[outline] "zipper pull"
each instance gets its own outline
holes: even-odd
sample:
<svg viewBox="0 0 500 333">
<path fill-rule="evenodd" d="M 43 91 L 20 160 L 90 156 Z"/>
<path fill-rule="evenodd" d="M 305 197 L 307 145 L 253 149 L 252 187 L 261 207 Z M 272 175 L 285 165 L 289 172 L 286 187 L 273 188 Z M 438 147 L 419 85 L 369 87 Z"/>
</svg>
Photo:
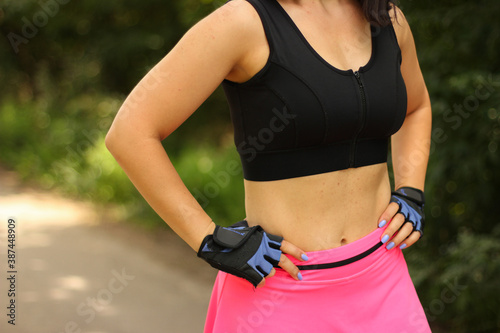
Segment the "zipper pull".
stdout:
<svg viewBox="0 0 500 333">
<path fill-rule="evenodd" d="M 359 87 L 362 88 L 363 88 L 363 83 L 362 83 L 359 71 L 355 71 L 354 74 L 356 78 L 356 79 L 358 82 Z"/>
</svg>

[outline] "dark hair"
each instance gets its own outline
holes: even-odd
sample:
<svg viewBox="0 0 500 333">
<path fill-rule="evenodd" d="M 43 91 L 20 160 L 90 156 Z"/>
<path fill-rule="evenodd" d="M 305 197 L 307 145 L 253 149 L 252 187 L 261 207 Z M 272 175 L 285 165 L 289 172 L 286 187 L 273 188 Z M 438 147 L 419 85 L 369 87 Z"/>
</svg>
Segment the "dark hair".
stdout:
<svg viewBox="0 0 500 333">
<path fill-rule="evenodd" d="M 363 13 L 368 21 L 373 25 L 378 26 L 386 26 L 391 24 L 391 18 L 389 12 L 390 10 L 394 10 L 394 14 L 396 14 L 395 7 L 395 2 L 390 0 L 358 0 L 361 5 Z"/>
</svg>

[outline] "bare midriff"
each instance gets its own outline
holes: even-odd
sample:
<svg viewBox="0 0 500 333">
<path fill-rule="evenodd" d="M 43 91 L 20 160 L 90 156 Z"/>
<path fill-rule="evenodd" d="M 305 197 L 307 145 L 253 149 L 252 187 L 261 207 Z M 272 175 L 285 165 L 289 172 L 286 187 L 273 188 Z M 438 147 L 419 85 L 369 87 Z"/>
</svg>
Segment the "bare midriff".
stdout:
<svg viewBox="0 0 500 333">
<path fill-rule="evenodd" d="M 352 242 L 365 236 L 377 228 L 379 218 L 389 203 L 391 189 L 386 162 L 379 164 L 302 177 L 271 181 L 244 181 L 245 193 L 246 219 L 250 225 L 261 225 L 266 232 L 282 236 L 288 241 L 305 251 L 315 251 L 335 248 Z"/>
</svg>

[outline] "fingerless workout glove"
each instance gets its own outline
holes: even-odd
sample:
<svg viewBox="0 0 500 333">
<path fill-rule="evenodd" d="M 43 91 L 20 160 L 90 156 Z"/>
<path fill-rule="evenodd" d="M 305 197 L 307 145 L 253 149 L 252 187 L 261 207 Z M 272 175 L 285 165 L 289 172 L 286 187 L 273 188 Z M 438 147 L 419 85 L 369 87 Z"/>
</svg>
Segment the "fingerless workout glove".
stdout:
<svg viewBox="0 0 500 333">
<path fill-rule="evenodd" d="M 392 194 L 390 202 L 394 202 L 398 203 L 399 207 L 398 213 L 401 213 L 405 218 L 405 222 L 409 222 L 412 223 L 414 230 L 419 231 L 422 238 L 425 221 L 424 208 L 425 199 L 424 198 L 424 194 L 421 190 L 410 187 L 401 187 L 396 191 L 392 192 Z"/>
<path fill-rule="evenodd" d="M 269 274 L 274 266 L 278 265 L 282 252 L 280 249 L 283 238 L 264 232 L 261 226 L 257 226 L 249 227 L 246 221 L 244 220 L 234 224 L 229 227 L 224 227 L 216 226 L 213 235 L 207 235 L 202 242 L 197 255 L 215 268 L 245 279 L 252 283 L 255 287 L 261 282 L 263 278 Z"/>
</svg>

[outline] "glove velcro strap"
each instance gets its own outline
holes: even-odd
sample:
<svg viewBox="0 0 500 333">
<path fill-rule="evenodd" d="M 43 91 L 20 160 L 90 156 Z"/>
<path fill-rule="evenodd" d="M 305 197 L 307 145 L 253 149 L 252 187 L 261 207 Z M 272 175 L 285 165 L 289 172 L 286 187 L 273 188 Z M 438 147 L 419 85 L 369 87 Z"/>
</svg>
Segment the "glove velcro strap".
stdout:
<svg viewBox="0 0 500 333">
<path fill-rule="evenodd" d="M 257 231 L 261 227 L 257 226 L 238 229 L 232 228 L 226 228 L 217 226 L 214 232 L 213 237 L 214 241 L 219 245 L 225 247 L 235 249 L 239 247 L 246 242 L 251 235 Z"/>
<path fill-rule="evenodd" d="M 397 190 L 391 193 L 393 195 L 410 200 L 418 205 L 423 206 L 425 202 L 424 194 L 421 190 L 411 187 L 402 187 Z"/>
</svg>

